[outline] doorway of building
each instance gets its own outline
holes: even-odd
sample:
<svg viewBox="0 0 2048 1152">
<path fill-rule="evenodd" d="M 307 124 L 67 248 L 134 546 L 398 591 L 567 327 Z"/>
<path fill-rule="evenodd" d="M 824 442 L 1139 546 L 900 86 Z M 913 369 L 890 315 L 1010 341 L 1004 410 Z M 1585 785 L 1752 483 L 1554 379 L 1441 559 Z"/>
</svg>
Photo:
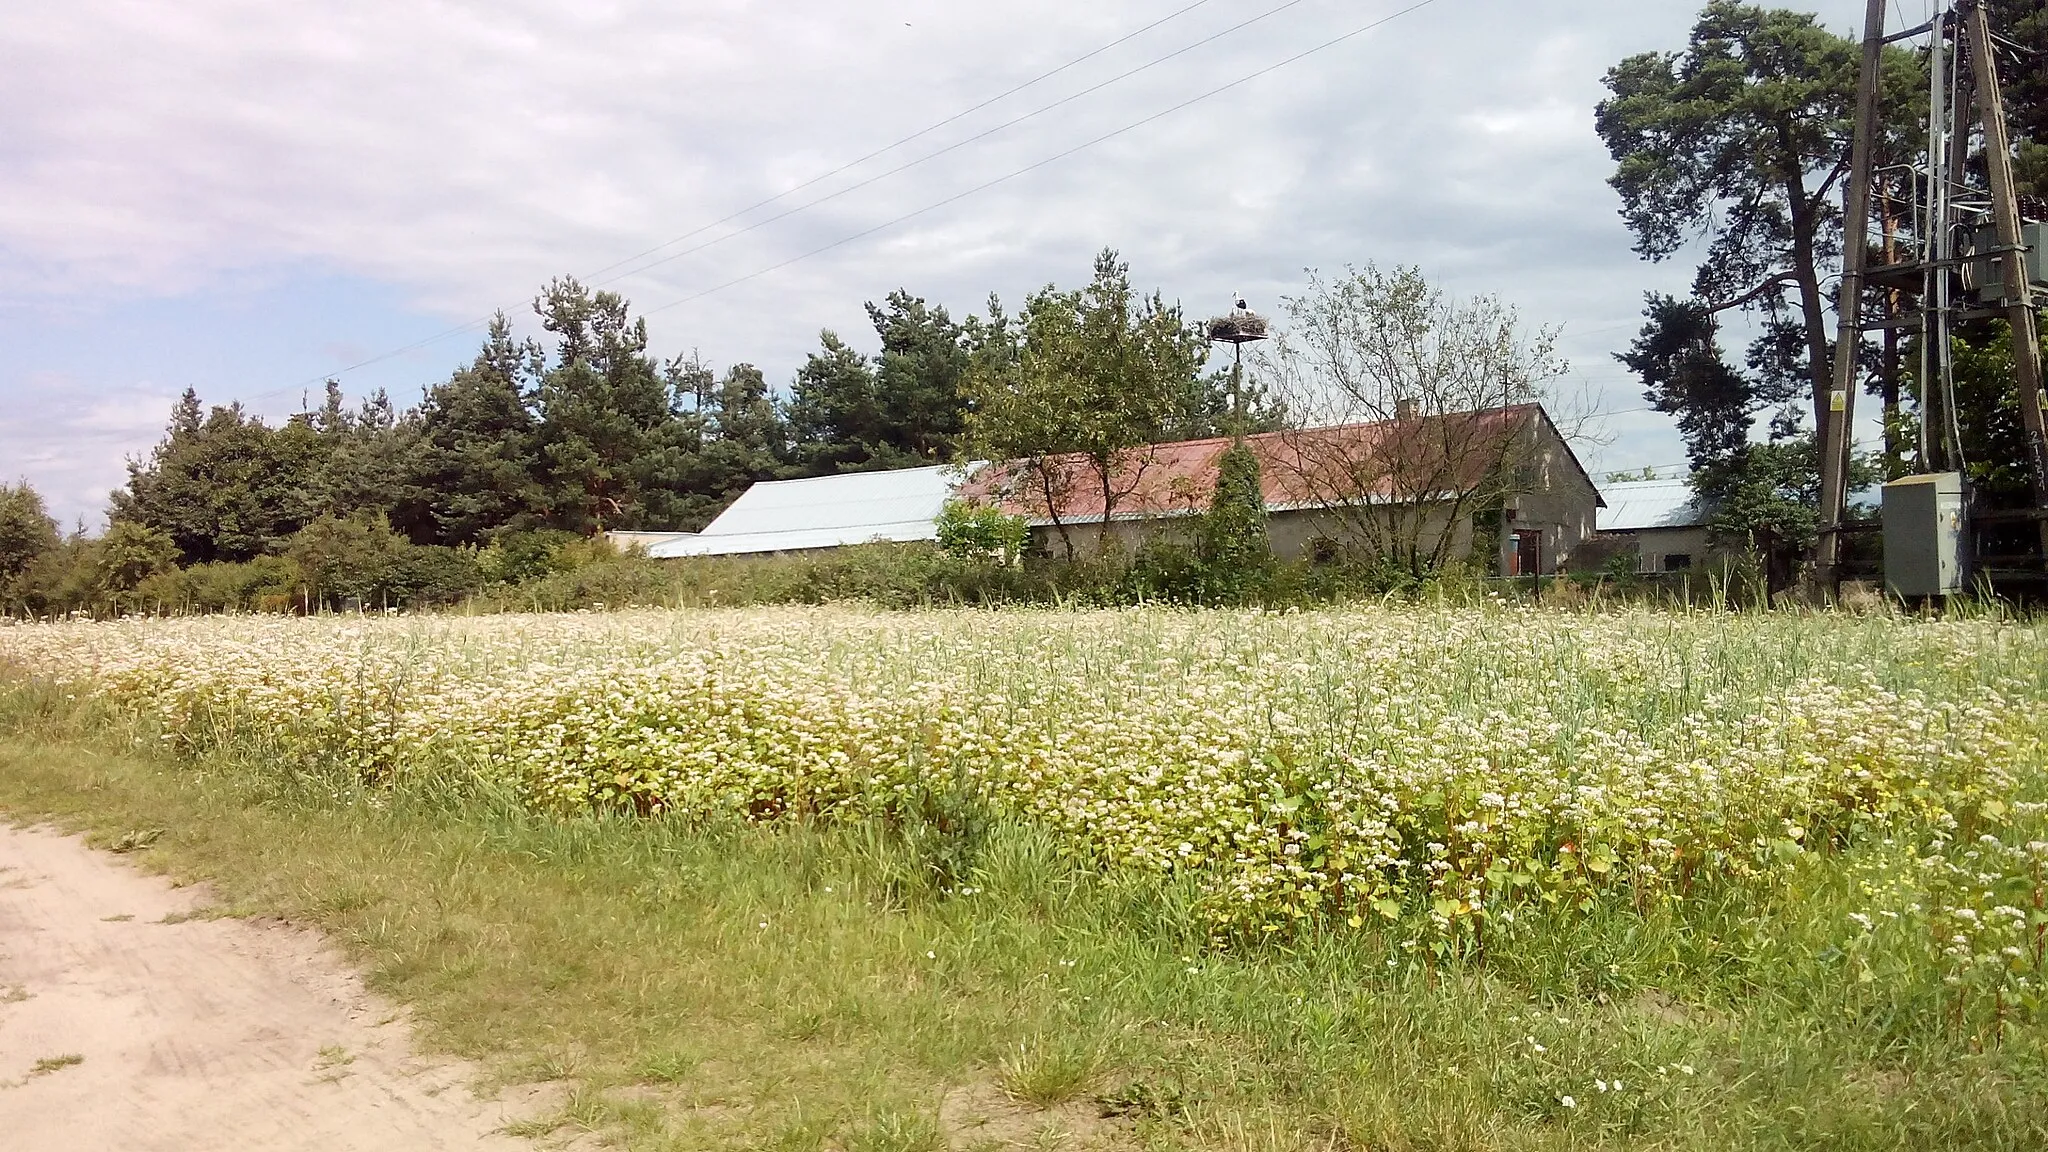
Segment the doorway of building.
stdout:
<svg viewBox="0 0 2048 1152">
<path fill-rule="evenodd" d="M 1535 530 L 1519 530 L 1514 532 L 1514 547 L 1510 559 L 1510 576 L 1534 576 L 1542 574 L 1541 557 L 1542 532 Z"/>
</svg>

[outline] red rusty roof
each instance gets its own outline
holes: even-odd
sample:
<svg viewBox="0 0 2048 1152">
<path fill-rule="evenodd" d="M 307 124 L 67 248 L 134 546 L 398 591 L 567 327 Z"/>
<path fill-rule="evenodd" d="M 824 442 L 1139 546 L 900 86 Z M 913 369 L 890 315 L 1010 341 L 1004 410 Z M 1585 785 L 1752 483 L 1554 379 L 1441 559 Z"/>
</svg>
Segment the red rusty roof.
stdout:
<svg viewBox="0 0 2048 1152">
<path fill-rule="evenodd" d="M 1474 489 L 1500 461 L 1507 442 L 1535 417 L 1550 425 L 1541 407 L 1533 404 L 1490 410 L 1265 433 L 1247 437 L 1246 443 L 1260 460 L 1264 503 L 1272 510 L 1368 501 L 1414 501 Z M 1111 476 L 1115 519 L 1145 519 L 1190 514 L 1208 508 L 1217 480 L 1219 461 L 1232 442 L 1222 437 L 1154 445 L 1131 452 Z M 962 488 L 961 497 L 1041 521 L 1051 519 L 1044 485 L 1027 461 L 1010 461 L 983 468 Z M 1080 453 L 1045 458 L 1042 473 L 1051 475 L 1062 522 L 1079 523 L 1103 518 L 1101 480 Z"/>
</svg>

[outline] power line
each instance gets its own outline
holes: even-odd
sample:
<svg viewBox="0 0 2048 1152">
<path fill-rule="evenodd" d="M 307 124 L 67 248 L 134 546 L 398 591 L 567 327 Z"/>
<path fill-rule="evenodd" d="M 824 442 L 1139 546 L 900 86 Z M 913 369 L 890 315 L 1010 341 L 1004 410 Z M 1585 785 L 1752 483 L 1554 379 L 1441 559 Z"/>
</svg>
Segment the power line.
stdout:
<svg viewBox="0 0 2048 1152">
<path fill-rule="evenodd" d="M 874 184 L 1064 106 L 1228 36 L 1301 4 L 1306 0 L 1287 0 L 1279 5 L 1197 41 L 1069 95 L 995 125 L 978 133 L 835 191 L 709 240 L 620 273 L 601 282 L 610 283 L 709 248 Z M 722 223 L 743 215 L 752 208 L 725 218 Z"/>
<path fill-rule="evenodd" d="M 1038 84 L 1212 2 L 1198 0 L 1024 82 L 815 177 L 584 276 L 593 284 L 612 282 L 711 247 L 918 166 L 1085 97 L 1293 8 L 1306 0 L 1289 0 L 1208 36 L 1072 94 L 867 179 L 703 243 L 599 281 L 598 277 L 784 199 L 795 193 L 850 170 Z M 309 387 L 488 325 L 494 317 L 486 316 L 296 384 L 243 397 L 245 401 L 266 398 Z"/>
<path fill-rule="evenodd" d="M 1037 76 L 827 172 L 641 252 L 601 268 L 590 274 L 594 278 L 754 211 L 874 159 L 1034 86 L 1207 4 L 1213 0 L 1196 1 Z"/>
<path fill-rule="evenodd" d="M 1567 326 L 1560 335 L 1568 338 L 1573 337 L 1583 337 L 1639 327 L 1639 321 L 1632 321 L 1626 323 L 1611 325 L 1599 328 L 1579 331 L 1573 331 Z"/>
<path fill-rule="evenodd" d="M 1610 474 L 1640 472 L 1645 470 L 1660 471 L 1683 469 L 1690 473 L 1691 467 L 1690 462 L 1674 462 L 1672 463 L 1646 464 L 1618 467 L 1589 467 L 1588 472 Z M 1660 477 L 1657 479 L 1678 479 L 1681 477 Z"/>
<path fill-rule="evenodd" d="M 1364 34 L 1432 4 L 1437 0 L 1420 0 L 1389 15 L 1332 38 L 1303 51 L 1107 133 L 946 198 L 806 252 L 714 286 L 644 311 L 645 316 L 708 297 L 909 221 L 1086 150 Z"/>
</svg>

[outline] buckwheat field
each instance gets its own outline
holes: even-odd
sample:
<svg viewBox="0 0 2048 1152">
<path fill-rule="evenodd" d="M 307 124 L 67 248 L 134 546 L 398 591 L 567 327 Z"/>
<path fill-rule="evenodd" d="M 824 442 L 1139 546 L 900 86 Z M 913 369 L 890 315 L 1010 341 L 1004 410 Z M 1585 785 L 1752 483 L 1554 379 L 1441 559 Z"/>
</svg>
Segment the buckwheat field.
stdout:
<svg viewBox="0 0 2048 1152">
<path fill-rule="evenodd" d="M 2014 622 L 1633 613 L 1581 615 L 1488 605 L 1280 615 L 1151 611 L 882 614 L 835 608 L 412 619 L 225 618 L 15 626 L 0 632 L 0 660 L 134 712 L 182 757 L 239 748 L 287 771 L 336 772 L 380 787 L 423 778 L 496 786 L 538 810 L 618 809 L 690 820 L 945 819 L 972 810 L 1046 827 L 1108 874 L 1170 873 L 1194 885 L 1219 945 L 1319 930 L 1391 932 L 1417 955 L 1483 950 L 1533 911 L 1553 916 L 1615 898 L 1649 910 L 1732 885 L 1763 886 L 1839 855 L 1863 906 L 1843 923 L 1838 963 L 1867 982 L 1858 956 L 1925 951 L 1967 1011 L 2032 1012 L 2041 996 L 2048 856 L 2048 633 Z"/>
</svg>

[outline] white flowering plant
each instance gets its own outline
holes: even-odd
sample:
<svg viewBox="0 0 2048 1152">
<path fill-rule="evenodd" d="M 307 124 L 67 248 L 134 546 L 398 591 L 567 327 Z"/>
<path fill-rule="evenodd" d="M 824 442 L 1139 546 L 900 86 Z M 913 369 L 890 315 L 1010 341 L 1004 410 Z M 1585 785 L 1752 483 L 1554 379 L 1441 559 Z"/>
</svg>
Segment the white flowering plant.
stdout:
<svg viewBox="0 0 2048 1152">
<path fill-rule="evenodd" d="M 241 749 L 277 763 L 344 772 L 374 788 L 425 776 L 487 781 L 540 810 L 621 810 L 686 819 L 919 819 L 942 794 L 948 813 L 995 813 L 1048 827 L 1101 867 L 1191 877 L 1218 941 L 1289 938 L 1305 929 L 1395 926 L 1427 952 L 1470 951 L 1515 926 L 1517 910 L 1561 914 L 1618 899 L 1644 910 L 1686 902 L 1702 885 L 1769 884 L 1850 846 L 1893 840 L 1914 845 L 1913 868 L 1871 867 L 1869 924 L 1843 925 L 1842 955 L 1852 966 L 1860 941 L 1910 919 L 1940 939 L 1946 973 L 2008 1014 L 2039 1010 L 2044 936 L 2042 767 L 2048 740 L 2048 634 L 2014 622 L 1653 613 L 1570 614 L 1497 603 L 1324 612 L 879 612 L 839 608 L 383 619 L 209 618 L 0 627 L 0 664 L 132 710 L 179 756 Z M 948 892 L 972 883 L 969 860 L 939 861 Z"/>
</svg>

